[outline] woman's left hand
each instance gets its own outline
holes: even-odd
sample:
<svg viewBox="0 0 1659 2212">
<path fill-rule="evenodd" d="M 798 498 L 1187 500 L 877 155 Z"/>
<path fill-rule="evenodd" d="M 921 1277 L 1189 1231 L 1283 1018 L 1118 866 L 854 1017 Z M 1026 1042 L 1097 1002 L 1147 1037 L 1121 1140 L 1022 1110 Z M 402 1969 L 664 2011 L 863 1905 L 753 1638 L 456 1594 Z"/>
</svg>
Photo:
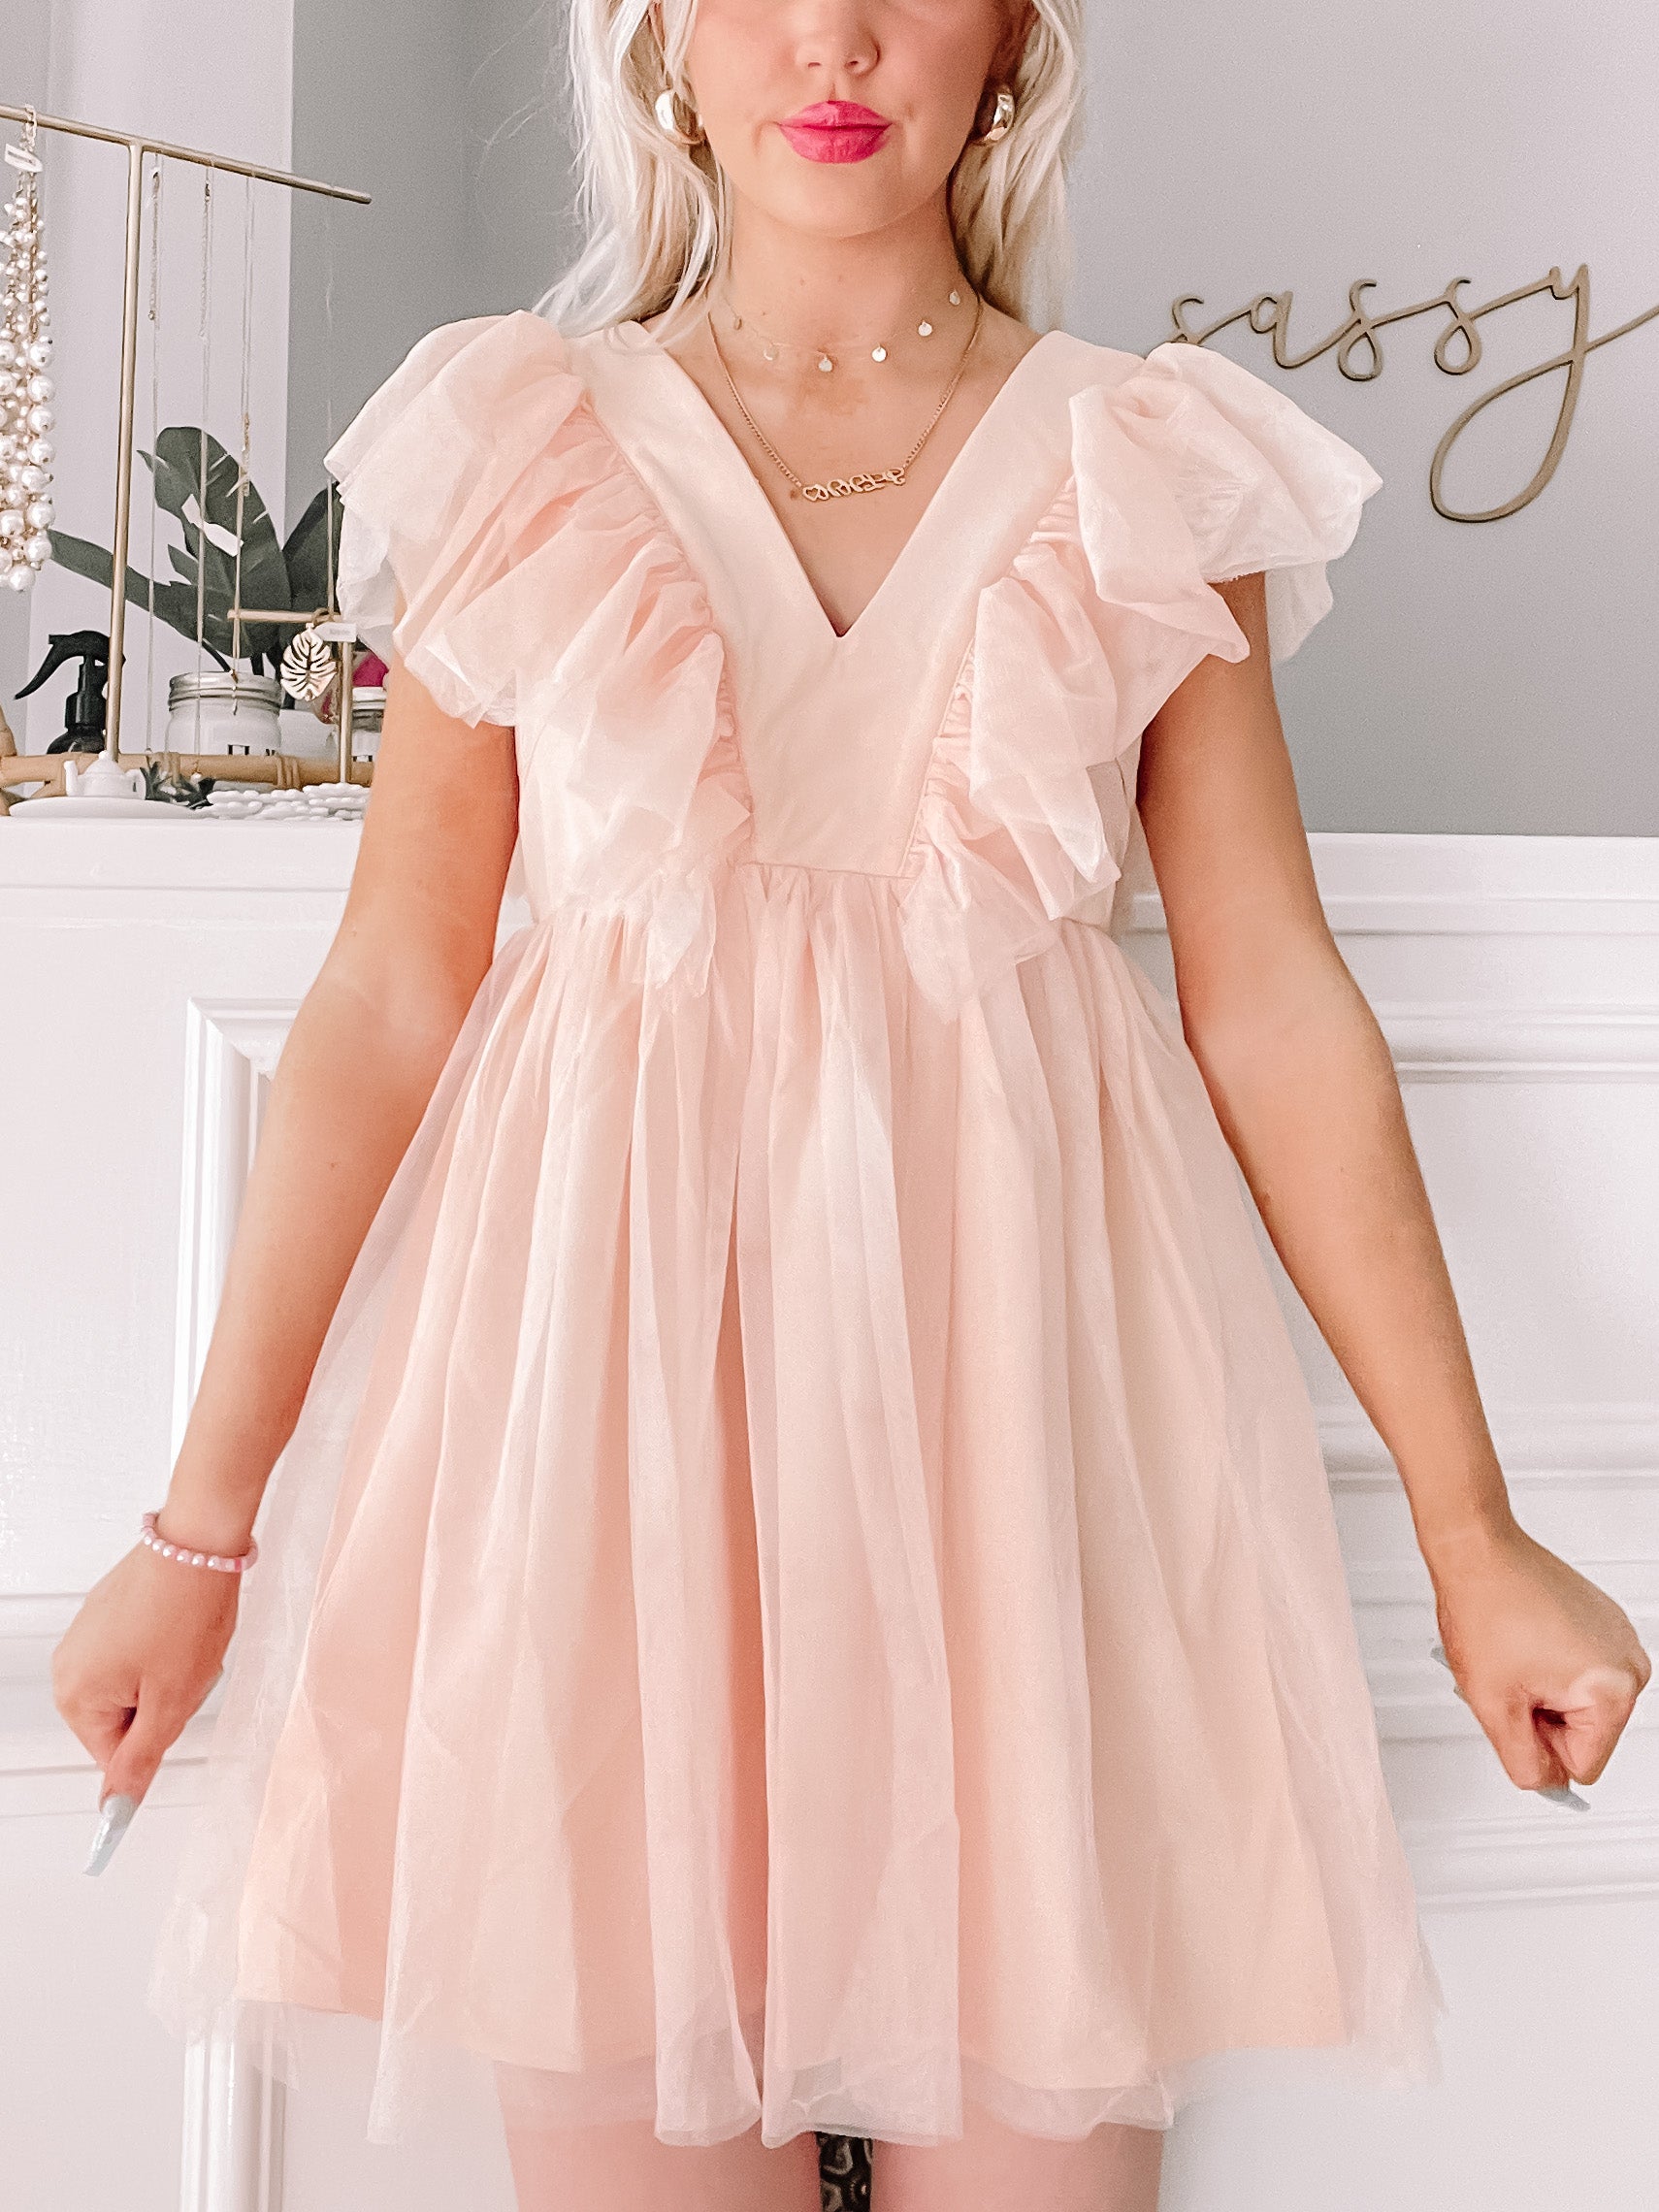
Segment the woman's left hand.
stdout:
<svg viewBox="0 0 1659 2212">
<path fill-rule="evenodd" d="M 1443 1645 L 1459 1688 L 1516 1787 L 1532 1790 L 1599 1778 L 1653 1669 L 1623 1609 L 1602 1590 L 1511 1521 L 1500 1534 L 1480 1536 L 1431 1561 Z"/>
</svg>

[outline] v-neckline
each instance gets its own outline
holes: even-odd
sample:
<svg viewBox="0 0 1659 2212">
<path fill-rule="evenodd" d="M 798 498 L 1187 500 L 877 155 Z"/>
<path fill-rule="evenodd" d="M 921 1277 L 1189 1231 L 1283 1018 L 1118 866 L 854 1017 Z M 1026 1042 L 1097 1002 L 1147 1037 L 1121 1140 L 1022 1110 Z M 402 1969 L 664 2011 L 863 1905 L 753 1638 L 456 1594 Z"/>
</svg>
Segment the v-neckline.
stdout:
<svg viewBox="0 0 1659 2212">
<path fill-rule="evenodd" d="M 746 455 L 696 378 L 644 323 L 634 318 L 612 327 L 636 336 L 663 366 L 695 417 L 709 434 L 715 450 L 756 519 L 756 527 L 771 537 L 783 585 L 830 654 L 845 653 L 862 644 L 904 587 L 912 570 L 925 569 L 931 544 L 950 541 L 950 510 L 966 495 L 970 471 L 982 450 L 991 443 L 1030 361 L 1065 334 L 1057 329 L 1041 333 L 1007 372 L 958 449 L 897 551 L 852 623 L 843 631 L 837 631 L 782 520 Z"/>
</svg>

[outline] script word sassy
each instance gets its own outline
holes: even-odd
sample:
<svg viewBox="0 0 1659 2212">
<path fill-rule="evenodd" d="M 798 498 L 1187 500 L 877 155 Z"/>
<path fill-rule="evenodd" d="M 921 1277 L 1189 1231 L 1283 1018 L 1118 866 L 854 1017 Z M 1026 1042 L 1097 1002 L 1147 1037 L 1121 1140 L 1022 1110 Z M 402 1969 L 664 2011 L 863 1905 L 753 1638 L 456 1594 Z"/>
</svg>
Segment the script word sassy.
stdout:
<svg viewBox="0 0 1659 2212">
<path fill-rule="evenodd" d="M 1171 312 L 1175 340 L 1198 344 L 1241 320 L 1254 335 L 1271 338 L 1274 362 L 1282 369 L 1298 369 L 1334 350 L 1339 372 L 1355 383 L 1374 380 L 1383 370 L 1383 350 L 1378 334 L 1390 325 L 1439 311 L 1448 318 L 1432 350 L 1436 366 L 1449 375 L 1467 375 L 1479 365 L 1483 350 L 1480 322 L 1502 309 L 1545 292 L 1574 308 L 1572 342 L 1563 350 L 1494 386 L 1456 417 L 1438 443 L 1430 469 L 1430 498 L 1437 511 L 1451 522 L 1493 523 L 1514 513 L 1537 498 L 1551 479 L 1567 444 L 1589 354 L 1659 317 L 1659 303 L 1598 336 L 1590 336 L 1590 274 L 1582 264 L 1568 281 L 1555 267 L 1544 277 L 1474 307 L 1459 297 L 1472 278 L 1455 277 L 1435 297 L 1383 312 L 1371 311 L 1362 296 L 1377 289 L 1377 279 L 1356 279 L 1349 289 L 1349 317 L 1316 344 L 1298 353 L 1290 347 L 1291 291 L 1259 294 L 1247 305 L 1200 329 L 1189 326 L 1187 310 L 1203 308 L 1201 296 L 1186 294 L 1173 303 Z M 1547 448 L 1532 477 L 1513 498 L 1484 510 L 1460 510 L 1448 504 L 1443 491 L 1444 471 L 1458 439 L 1479 414 L 1513 393 L 1555 372 L 1565 372 L 1561 400 Z"/>
</svg>

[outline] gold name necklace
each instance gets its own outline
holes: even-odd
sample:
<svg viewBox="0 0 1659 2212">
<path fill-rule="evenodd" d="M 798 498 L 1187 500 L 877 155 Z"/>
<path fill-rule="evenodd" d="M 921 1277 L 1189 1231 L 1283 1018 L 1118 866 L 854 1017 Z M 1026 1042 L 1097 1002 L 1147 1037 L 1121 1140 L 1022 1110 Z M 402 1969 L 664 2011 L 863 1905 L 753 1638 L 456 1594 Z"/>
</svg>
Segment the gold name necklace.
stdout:
<svg viewBox="0 0 1659 2212">
<path fill-rule="evenodd" d="M 972 329 L 945 391 L 922 434 L 903 460 L 894 468 L 832 476 L 812 484 L 804 481 L 773 446 L 746 406 L 732 375 L 710 316 L 708 335 L 738 408 L 761 445 L 790 480 L 793 495 L 817 503 L 906 483 L 908 467 L 912 466 L 955 392 L 976 340 L 983 316 L 983 297 L 976 293 L 976 309 Z"/>
</svg>

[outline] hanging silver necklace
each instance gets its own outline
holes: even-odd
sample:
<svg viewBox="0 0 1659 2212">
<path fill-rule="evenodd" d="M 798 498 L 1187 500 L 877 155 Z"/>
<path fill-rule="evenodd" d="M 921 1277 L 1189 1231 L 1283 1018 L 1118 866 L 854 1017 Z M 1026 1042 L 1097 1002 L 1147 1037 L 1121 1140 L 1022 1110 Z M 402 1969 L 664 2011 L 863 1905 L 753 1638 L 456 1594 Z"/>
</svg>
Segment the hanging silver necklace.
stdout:
<svg viewBox="0 0 1659 2212">
<path fill-rule="evenodd" d="M 893 468 L 833 476 L 810 484 L 801 478 L 771 443 L 742 400 L 715 333 L 713 319 L 709 318 L 709 337 L 739 411 L 762 446 L 791 482 L 792 494 L 815 503 L 905 484 L 909 467 L 921 452 L 956 389 L 979 333 L 983 315 L 983 299 L 977 295 L 973 327 L 943 394 L 922 433 L 902 461 Z"/>
<path fill-rule="evenodd" d="M 776 360 L 781 352 L 797 352 L 812 356 L 820 373 L 832 374 L 839 354 L 867 346 L 868 358 L 879 365 L 890 359 L 890 340 L 880 339 L 872 345 L 861 339 L 823 344 L 806 344 L 774 336 L 736 309 L 723 290 L 721 295 L 733 330 L 749 328 L 760 341 L 763 357 L 768 362 Z M 915 325 L 916 336 L 927 340 L 935 334 L 936 324 L 925 313 Z M 952 307 L 961 306 L 962 294 L 959 285 L 953 284 L 947 297 Z"/>
</svg>

